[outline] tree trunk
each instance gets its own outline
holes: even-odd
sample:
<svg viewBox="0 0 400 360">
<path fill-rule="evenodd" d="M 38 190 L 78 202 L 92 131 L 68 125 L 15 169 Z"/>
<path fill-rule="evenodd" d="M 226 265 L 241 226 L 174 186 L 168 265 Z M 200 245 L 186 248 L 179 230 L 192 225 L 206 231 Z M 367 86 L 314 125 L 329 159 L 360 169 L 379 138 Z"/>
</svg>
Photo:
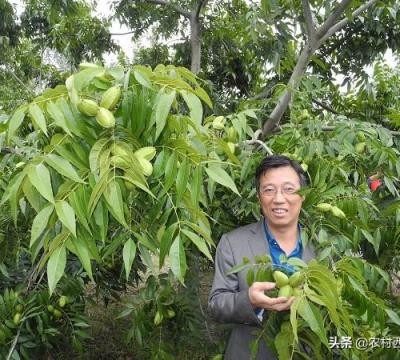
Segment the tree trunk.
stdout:
<svg viewBox="0 0 400 360">
<path fill-rule="evenodd" d="M 276 126 L 285 112 L 291 100 L 293 91 L 297 89 L 301 79 L 305 72 L 308 64 L 312 56 L 315 51 L 315 48 L 308 44 L 306 44 L 299 57 L 296 65 L 290 78 L 285 91 L 281 96 L 277 104 L 266 122 L 263 127 L 262 136 L 264 137 L 270 133 Z"/>
<path fill-rule="evenodd" d="M 198 74 L 201 69 L 201 34 L 199 17 L 193 12 L 190 19 L 191 37 L 191 70 L 194 74 Z"/>
</svg>

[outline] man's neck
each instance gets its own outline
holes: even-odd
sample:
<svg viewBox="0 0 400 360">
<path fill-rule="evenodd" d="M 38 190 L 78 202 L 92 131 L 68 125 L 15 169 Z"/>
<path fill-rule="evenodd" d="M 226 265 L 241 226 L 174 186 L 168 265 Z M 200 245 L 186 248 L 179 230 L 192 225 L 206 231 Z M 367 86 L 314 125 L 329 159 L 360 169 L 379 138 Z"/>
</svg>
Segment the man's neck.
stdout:
<svg viewBox="0 0 400 360">
<path fill-rule="evenodd" d="M 279 227 L 275 227 L 270 225 L 266 219 L 268 229 L 275 239 L 279 245 L 286 253 L 291 252 L 295 248 L 297 244 L 298 234 L 298 224 L 296 223 L 292 225 Z"/>
</svg>

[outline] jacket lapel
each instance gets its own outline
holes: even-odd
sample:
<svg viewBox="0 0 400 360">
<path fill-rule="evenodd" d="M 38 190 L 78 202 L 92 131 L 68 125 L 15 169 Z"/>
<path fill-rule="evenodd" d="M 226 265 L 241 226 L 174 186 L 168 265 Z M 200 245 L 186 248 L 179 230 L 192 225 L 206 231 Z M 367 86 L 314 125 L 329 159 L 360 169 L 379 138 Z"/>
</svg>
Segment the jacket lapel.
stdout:
<svg viewBox="0 0 400 360">
<path fill-rule="evenodd" d="M 257 222 L 252 225 L 254 226 L 250 229 L 251 233 L 247 240 L 248 242 L 249 247 L 254 259 L 254 256 L 259 255 L 269 254 L 269 248 L 268 248 L 264 232 L 263 225 L 263 218 Z"/>
</svg>

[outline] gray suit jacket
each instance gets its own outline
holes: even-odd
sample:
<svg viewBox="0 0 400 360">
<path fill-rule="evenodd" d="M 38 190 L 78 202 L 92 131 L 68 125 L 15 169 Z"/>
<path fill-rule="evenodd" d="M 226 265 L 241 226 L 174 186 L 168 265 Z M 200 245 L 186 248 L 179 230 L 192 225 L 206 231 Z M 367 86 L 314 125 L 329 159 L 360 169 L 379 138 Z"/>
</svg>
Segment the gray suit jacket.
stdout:
<svg viewBox="0 0 400 360">
<path fill-rule="evenodd" d="M 251 341 L 255 339 L 254 335 L 261 324 L 250 303 L 246 279 L 247 269 L 235 274 L 225 275 L 232 267 L 242 262 L 245 255 L 253 264 L 255 255 L 270 254 L 263 227 L 263 219 L 255 223 L 244 226 L 222 236 L 216 251 L 214 280 L 208 301 L 209 312 L 218 322 L 236 324 L 232 331 L 225 354 L 225 359 L 232 360 L 246 360 L 251 359 L 249 347 Z M 260 342 L 256 359 L 269 360 L 277 358 L 264 342 Z M 315 255 L 312 247 L 303 245 L 302 259 L 308 263 Z"/>
</svg>

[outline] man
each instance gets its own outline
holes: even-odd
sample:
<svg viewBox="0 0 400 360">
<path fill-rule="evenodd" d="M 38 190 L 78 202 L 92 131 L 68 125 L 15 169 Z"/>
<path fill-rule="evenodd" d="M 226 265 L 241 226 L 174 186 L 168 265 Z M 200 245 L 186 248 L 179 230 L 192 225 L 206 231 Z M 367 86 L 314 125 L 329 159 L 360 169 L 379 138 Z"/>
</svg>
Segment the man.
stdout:
<svg viewBox="0 0 400 360">
<path fill-rule="evenodd" d="M 246 281 L 246 269 L 236 274 L 225 275 L 233 266 L 242 263 L 243 257 L 248 257 L 253 263 L 255 255 L 270 254 L 274 265 L 282 265 L 279 258 L 282 253 L 288 258 L 297 256 L 307 262 L 314 257 L 314 251 L 308 246 L 302 244 L 298 220 L 301 207 L 304 198 L 296 192 L 301 188 L 307 185 L 307 176 L 298 163 L 284 156 L 274 155 L 264 158 L 256 172 L 256 184 L 257 194 L 263 216 L 259 222 L 241 227 L 229 233 L 223 235 L 217 247 L 215 263 L 215 275 L 209 298 L 209 310 L 218 322 L 236 324 L 232 331 L 225 354 L 225 359 L 232 360 L 246 360 L 251 358 L 249 346 L 255 338 L 255 334 L 261 325 L 262 315 L 268 316 L 268 312 L 289 310 L 295 298 L 271 297 L 265 294 L 276 287 L 274 282 L 256 282 L 249 288 Z M 256 359 L 270 360 L 277 358 L 264 342 L 260 342 Z"/>
</svg>

